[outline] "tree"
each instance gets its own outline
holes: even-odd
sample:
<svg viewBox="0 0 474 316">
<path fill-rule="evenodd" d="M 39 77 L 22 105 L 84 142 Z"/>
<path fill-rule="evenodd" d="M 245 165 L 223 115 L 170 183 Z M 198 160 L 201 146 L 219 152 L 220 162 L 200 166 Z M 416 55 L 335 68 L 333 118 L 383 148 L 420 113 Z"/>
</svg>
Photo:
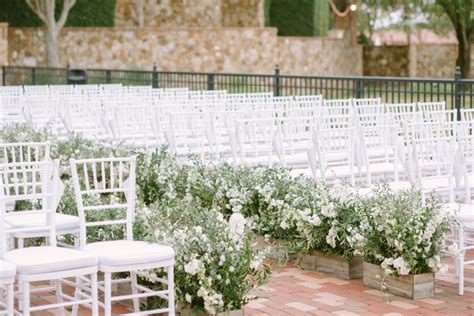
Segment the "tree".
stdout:
<svg viewBox="0 0 474 316">
<path fill-rule="evenodd" d="M 471 16 L 474 6 L 471 0 L 436 0 L 436 3 L 441 6 L 451 21 L 455 30 L 459 46 L 457 61 L 457 66 L 461 67 L 462 77 L 465 78 L 469 78 L 471 71 L 471 47 L 473 40 L 473 36 L 474 20 Z"/>
<path fill-rule="evenodd" d="M 25 0 L 28 5 L 43 23 L 46 29 L 45 43 L 46 41 L 47 62 L 48 66 L 55 67 L 60 67 L 59 51 L 58 42 L 59 35 L 65 24 L 70 11 L 76 2 L 76 0 L 63 0 L 63 6 L 58 20 L 56 20 L 55 14 L 56 4 L 56 0 Z"/>
</svg>

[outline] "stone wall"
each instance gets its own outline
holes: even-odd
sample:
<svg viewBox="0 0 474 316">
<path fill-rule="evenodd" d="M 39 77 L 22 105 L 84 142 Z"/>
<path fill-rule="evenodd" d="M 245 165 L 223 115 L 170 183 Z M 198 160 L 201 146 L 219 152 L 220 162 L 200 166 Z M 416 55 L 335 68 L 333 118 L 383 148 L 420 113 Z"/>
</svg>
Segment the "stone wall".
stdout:
<svg viewBox="0 0 474 316">
<path fill-rule="evenodd" d="M 439 78 L 454 78 L 456 63 L 458 49 L 457 45 L 444 44 L 444 45 L 426 44 L 415 45 L 416 65 L 414 76 L 426 78 L 432 77 Z M 471 53 L 471 58 L 474 57 Z"/>
<path fill-rule="evenodd" d="M 201 27 L 217 27 L 221 26 L 230 27 L 264 27 L 263 0 L 144 0 L 145 4 L 144 17 L 145 26 L 149 27 L 172 28 Z M 115 19 L 115 25 L 118 27 L 135 27 L 137 19 L 134 4 L 135 0 L 117 0 Z"/>
<path fill-rule="evenodd" d="M 399 76 L 406 77 L 410 75 L 410 63 L 409 46 L 363 46 L 363 72 L 364 76 L 391 76 L 395 77 Z"/>
<path fill-rule="evenodd" d="M 281 69 L 283 74 L 316 75 L 326 76 L 331 75 L 362 75 L 362 48 L 358 45 L 353 45 L 348 39 L 342 40 L 321 37 L 278 37 L 277 62 Z"/>
<path fill-rule="evenodd" d="M 221 5 L 221 18 L 222 26 L 227 27 L 262 27 L 265 25 L 264 16 L 264 0 L 222 0 Z"/>
<path fill-rule="evenodd" d="M 159 70 L 178 71 L 256 73 L 273 73 L 275 65 L 279 64 L 282 74 L 331 75 L 362 75 L 362 55 L 360 46 L 352 46 L 343 40 L 319 38 L 309 38 L 277 37 L 275 28 L 220 28 L 194 28 L 167 30 L 156 28 L 131 29 L 113 28 L 65 28 L 61 34 L 60 47 L 60 57 L 63 67 L 68 63 L 73 67 L 124 69 L 150 69 L 155 62 Z M 11 65 L 44 66 L 46 58 L 43 41 L 44 30 L 35 28 L 9 28 L 9 59 Z"/>
<path fill-rule="evenodd" d="M 0 23 L 0 65 L 7 65 L 8 63 L 8 24 L 6 23 Z"/>
<path fill-rule="evenodd" d="M 364 46 L 363 51 L 364 76 L 396 76 L 426 78 L 453 78 L 455 71 L 457 55 L 458 50 L 457 45 L 449 44 L 419 44 L 408 46 Z M 471 59 L 474 63 L 474 46 L 471 55 Z M 473 78 L 474 72 L 471 76 Z"/>
</svg>

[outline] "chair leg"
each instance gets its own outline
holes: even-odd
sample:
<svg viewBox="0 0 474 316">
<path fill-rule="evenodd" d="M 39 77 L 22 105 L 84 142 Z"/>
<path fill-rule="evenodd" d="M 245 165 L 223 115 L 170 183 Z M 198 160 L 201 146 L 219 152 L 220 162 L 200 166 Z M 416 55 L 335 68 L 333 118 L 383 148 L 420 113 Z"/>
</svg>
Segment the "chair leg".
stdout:
<svg viewBox="0 0 474 316">
<path fill-rule="evenodd" d="M 111 296 L 111 273 L 105 271 L 104 276 L 104 302 L 105 316 L 110 316 L 112 315 Z"/>
<path fill-rule="evenodd" d="M 91 296 L 92 302 L 91 306 L 92 316 L 99 316 L 98 297 L 98 288 L 97 273 L 94 273 L 90 275 L 91 281 Z"/>
<path fill-rule="evenodd" d="M 137 287 L 137 273 L 135 272 L 130 272 L 131 276 L 131 284 L 132 294 L 136 296 L 139 293 Z M 136 313 L 140 312 L 140 304 L 138 296 L 133 298 L 133 302 L 134 312 Z"/>
<path fill-rule="evenodd" d="M 81 288 L 80 290 L 81 281 L 80 277 L 76 277 L 75 280 L 76 287 L 75 290 L 74 298 L 76 301 L 81 299 Z M 79 307 L 78 305 L 73 305 L 71 315 L 73 316 L 77 316 Z"/>
<path fill-rule="evenodd" d="M 458 266 L 459 270 L 458 275 L 459 273 L 459 278 L 458 283 L 459 281 L 459 287 L 458 289 L 459 295 L 464 295 L 464 261 L 465 253 L 464 246 L 465 248 L 464 241 L 464 230 L 461 223 L 458 231 L 459 237 L 458 236 L 459 246 L 460 252 L 457 257 L 458 261 Z"/>
<path fill-rule="evenodd" d="M 7 294 L 6 298 L 7 314 L 9 316 L 13 316 L 14 314 L 14 283 L 11 283 L 7 285 Z"/>
<path fill-rule="evenodd" d="M 168 299 L 169 315 L 174 316 L 175 314 L 175 301 L 174 280 L 174 266 L 169 266 L 167 269 L 168 292 Z"/>
<path fill-rule="evenodd" d="M 24 291 L 23 290 L 23 286 L 22 282 L 18 282 L 18 309 L 20 312 L 23 311 L 23 295 Z"/>
<path fill-rule="evenodd" d="M 18 249 L 20 249 L 24 248 L 24 239 L 22 238 L 18 238 L 17 241 L 18 245 Z"/>
<path fill-rule="evenodd" d="M 28 282 L 22 282 L 22 298 L 23 312 L 22 310 L 23 316 L 30 316 L 30 283 Z"/>
<path fill-rule="evenodd" d="M 56 292 L 56 297 L 57 303 L 63 303 L 64 301 L 62 289 L 62 283 L 60 279 L 56 280 L 54 280 Z M 65 316 L 65 309 L 64 307 L 60 307 L 59 310 L 59 315 L 61 316 Z"/>
</svg>

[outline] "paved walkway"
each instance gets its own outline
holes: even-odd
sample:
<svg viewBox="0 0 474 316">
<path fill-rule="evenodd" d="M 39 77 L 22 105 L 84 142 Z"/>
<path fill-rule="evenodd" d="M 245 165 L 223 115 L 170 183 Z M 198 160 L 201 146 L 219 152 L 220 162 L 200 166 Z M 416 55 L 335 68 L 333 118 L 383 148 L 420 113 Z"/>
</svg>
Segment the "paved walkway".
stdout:
<svg viewBox="0 0 474 316">
<path fill-rule="evenodd" d="M 297 268 L 290 264 L 284 268 L 274 272 L 268 283 L 254 292 L 259 298 L 246 306 L 245 315 L 338 315 L 342 316 L 363 315 L 384 315 L 388 316 L 407 315 L 474 315 L 474 266 L 466 266 L 466 271 L 465 295 L 460 297 L 457 293 L 457 282 L 453 272 L 452 260 L 449 260 L 449 273 L 436 276 L 436 292 L 434 298 L 424 299 L 415 301 L 392 295 L 388 295 L 388 302 L 384 302 L 384 298 L 379 290 L 365 287 L 361 279 L 349 281 L 314 272 L 304 271 Z"/>
<path fill-rule="evenodd" d="M 388 316 L 407 315 L 474 315 L 474 266 L 466 266 L 466 291 L 464 296 L 457 296 L 457 284 L 453 271 L 452 260 L 448 260 L 449 272 L 442 275 L 436 275 L 436 293 L 434 298 L 415 301 L 392 295 L 388 295 L 389 301 L 385 303 L 380 290 L 364 287 L 361 279 L 349 281 L 314 272 L 300 270 L 291 263 L 282 268 L 276 268 L 268 283 L 253 292 L 259 297 L 245 307 L 245 315 L 337 315 L 341 316 L 364 315 L 384 315 Z M 33 298 L 35 302 L 54 301 L 56 297 L 52 293 Z M 130 312 L 124 307 L 117 304 L 114 308 L 114 314 L 120 314 Z M 36 315 L 60 315 L 56 312 L 33 314 Z M 90 315 L 90 312 L 83 310 L 80 315 Z"/>
</svg>

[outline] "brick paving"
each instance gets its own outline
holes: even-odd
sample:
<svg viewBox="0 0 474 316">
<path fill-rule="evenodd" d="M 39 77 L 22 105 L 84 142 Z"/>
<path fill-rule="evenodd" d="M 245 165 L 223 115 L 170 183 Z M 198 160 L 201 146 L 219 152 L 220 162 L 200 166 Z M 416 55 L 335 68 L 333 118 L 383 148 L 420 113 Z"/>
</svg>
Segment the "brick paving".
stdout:
<svg viewBox="0 0 474 316">
<path fill-rule="evenodd" d="M 258 298 L 249 303 L 244 309 L 245 315 L 269 315 L 273 316 L 284 315 L 337 315 L 341 316 L 368 315 L 398 316 L 403 315 L 474 315 L 474 266 L 466 266 L 465 270 L 466 276 L 465 295 L 460 297 L 457 293 L 457 283 L 453 269 L 453 259 L 447 261 L 450 270 L 445 274 L 436 276 L 436 292 L 434 298 L 424 299 L 415 301 L 392 295 L 388 295 L 388 301 L 384 301 L 380 290 L 365 287 L 361 279 L 347 280 L 315 272 L 301 270 L 291 263 L 279 268 L 275 268 L 272 276 L 266 284 L 253 292 Z M 50 293 L 40 297 L 34 297 L 35 301 L 54 301 L 55 297 Z M 120 305 L 114 305 L 114 315 L 130 312 L 126 308 Z M 54 311 L 34 314 L 47 316 L 60 314 Z M 87 310 L 81 310 L 80 315 L 91 315 Z"/>
<path fill-rule="evenodd" d="M 457 293 L 457 280 L 454 275 L 453 260 L 451 259 L 445 262 L 449 265 L 449 271 L 441 275 L 436 275 L 436 292 L 434 298 L 424 299 L 415 301 L 401 297 L 388 294 L 385 301 L 380 290 L 368 288 L 363 285 L 362 279 L 346 280 L 315 272 L 301 270 L 293 264 L 288 264 L 283 268 L 275 269 L 273 274 L 268 283 L 253 292 L 258 298 L 248 304 L 245 308 L 246 315 L 338 315 L 342 316 L 363 315 L 381 315 L 388 316 L 411 315 L 474 315 L 474 266 L 465 266 L 465 295 L 460 297 Z"/>
</svg>

